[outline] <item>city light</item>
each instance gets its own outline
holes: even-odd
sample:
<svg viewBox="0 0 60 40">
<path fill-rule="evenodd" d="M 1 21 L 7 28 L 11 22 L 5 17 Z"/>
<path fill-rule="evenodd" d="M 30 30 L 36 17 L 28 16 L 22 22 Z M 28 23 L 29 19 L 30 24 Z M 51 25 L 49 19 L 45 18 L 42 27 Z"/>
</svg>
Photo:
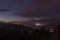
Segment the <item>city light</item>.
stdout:
<svg viewBox="0 0 60 40">
<path fill-rule="evenodd" d="M 43 18 L 41 18 L 34 18 L 34 20 L 39 20 Z"/>
<path fill-rule="evenodd" d="M 50 32 L 54 32 L 56 30 L 54 28 L 50 28 L 49 31 Z"/>
<path fill-rule="evenodd" d="M 45 24 L 39 23 L 35 23 L 36 26 L 41 26 Z"/>
</svg>

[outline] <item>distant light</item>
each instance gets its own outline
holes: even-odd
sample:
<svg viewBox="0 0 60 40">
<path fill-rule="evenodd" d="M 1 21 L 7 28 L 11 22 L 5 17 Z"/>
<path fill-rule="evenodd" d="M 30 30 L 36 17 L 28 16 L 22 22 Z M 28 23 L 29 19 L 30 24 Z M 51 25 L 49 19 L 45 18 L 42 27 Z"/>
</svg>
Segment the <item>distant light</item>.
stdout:
<svg viewBox="0 0 60 40">
<path fill-rule="evenodd" d="M 45 24 L 39 23 L 34 24 L 37 26 L 40 26 Z"/>
<path fill-rule="evenodd" d="M 39 20 L 43 18 L 41 18 L 34 18 L 34 20 Z"/>
<path fill-rule="evenodd" d="M 56 30 L 52 28 L 48 29 L 51 31 L 48 32 L 54 32 Z"/>
</svg>

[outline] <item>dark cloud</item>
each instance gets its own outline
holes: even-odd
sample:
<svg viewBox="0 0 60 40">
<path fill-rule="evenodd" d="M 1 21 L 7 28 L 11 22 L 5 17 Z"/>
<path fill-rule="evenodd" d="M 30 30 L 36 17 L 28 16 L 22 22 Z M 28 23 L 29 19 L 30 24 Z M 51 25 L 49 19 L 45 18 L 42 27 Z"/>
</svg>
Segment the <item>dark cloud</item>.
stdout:
<svg viewBox="0 0 60 40">
<path fill-rule="evenodd" d="M 0 9 L 0 12 L 8 11 L 10 10 L 4 9 Z"/>
<path fill-rule="evenodd" d="M 14 14 L 19 16 L 26 17 L 36 17 L 49 16 L 53 16 L 57 14 L 56 12 L 55 14 L 56 10 L 60 9 L 60 1 L 58 2 L 59 1 L 52 3 L 47 2 L 49 1 L 42 1 L 36 0 L 32 0 L 31 4 L 30 4 L 23 8 L 25 9 L 21 10 L 21 12 L 15 13 Z"/>
</svg>

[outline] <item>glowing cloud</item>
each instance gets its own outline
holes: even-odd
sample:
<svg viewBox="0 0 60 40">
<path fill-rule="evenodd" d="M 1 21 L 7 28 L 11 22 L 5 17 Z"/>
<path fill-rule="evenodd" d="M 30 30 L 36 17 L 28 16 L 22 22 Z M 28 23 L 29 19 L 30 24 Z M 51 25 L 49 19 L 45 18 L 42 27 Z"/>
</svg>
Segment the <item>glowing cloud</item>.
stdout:
<svg viewBox="0 0 60 40">
<path fill-rule="evenodd" d="M 0 21 L 9 22 L 14 21 L 18 21 L 16 19 L 4 18 L 0 18 Z"/>
</svg>

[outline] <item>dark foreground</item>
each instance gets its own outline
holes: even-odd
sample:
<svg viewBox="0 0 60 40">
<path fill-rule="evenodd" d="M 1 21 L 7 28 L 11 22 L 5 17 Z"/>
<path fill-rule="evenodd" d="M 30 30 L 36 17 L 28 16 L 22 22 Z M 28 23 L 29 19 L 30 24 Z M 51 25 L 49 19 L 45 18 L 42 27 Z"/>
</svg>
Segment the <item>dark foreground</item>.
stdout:
<svg viewBox="0 0 60 40">
<path fill-rule="evenodd" d="M 35 30 L 36 31 L 34 31 L 31 33 L 25 33 L 27 32 L 22 33 L 18 32 L 19 33 L 15 32 L 10 33 L 6 32 L 1 32 L 0 35 L 0 40 L 60 40 L 57 34 L 53 33 L 51 33 L 45 32 L 47 33 L 43 32 L 39 32 Z"/>
<path fill-rule="evenodd" d="M 60 34 L 59 27 L 57 32 L 56 30 L 52 32 L 51 32 L 48 30 L 46 30 L 43 28 L 39 30 L 37 29 L 33 29 L 29 27 L 27 27 L 23 25 L 19 25 L 7 24 L 0 24 L 0 26 L 2 26 L 0 29 L 0 40 L 60 40 L 59 37 L 60 39 Z"/>
</svg>

